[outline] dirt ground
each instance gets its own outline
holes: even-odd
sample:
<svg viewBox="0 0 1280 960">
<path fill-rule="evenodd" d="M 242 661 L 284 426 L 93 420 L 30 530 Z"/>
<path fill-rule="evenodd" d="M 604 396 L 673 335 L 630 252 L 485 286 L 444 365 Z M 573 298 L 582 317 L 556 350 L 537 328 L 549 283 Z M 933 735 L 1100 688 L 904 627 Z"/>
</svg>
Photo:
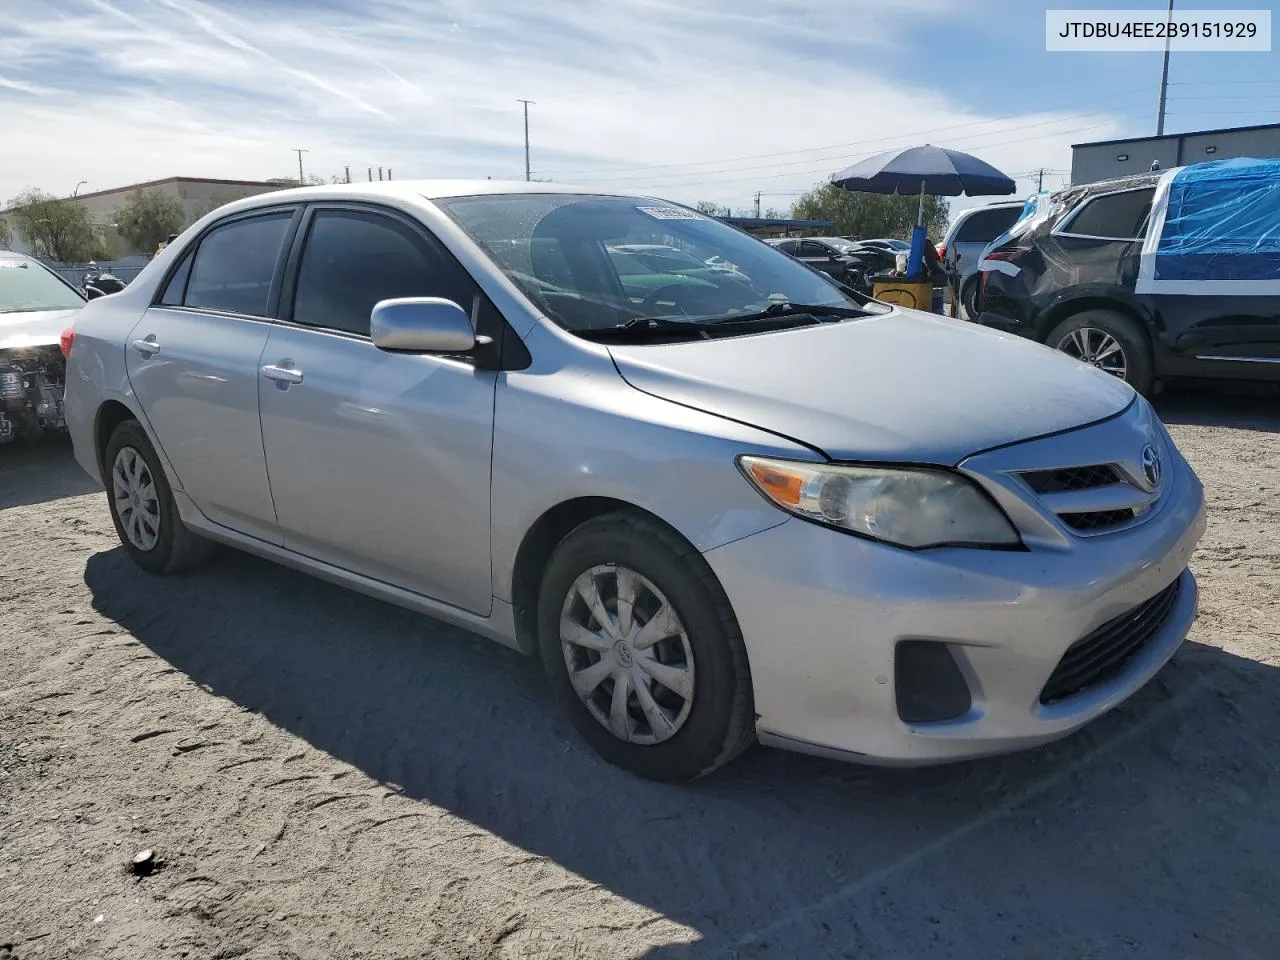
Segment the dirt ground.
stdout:
<svg viewBox="0 0 1280 960">
<path fill-rule="evenodd" d="M 1163 397 L 1159 409 L 1207 486 L 1210 528 L 1195 561 L 1203 608 L 1190 640 L 1169 667 L 1128 704 L 1064 742 L 1022 755 L 926 771 L 875 770 L 757 749 L 705 781 L 682 789 L 641 782 L 598 761 L 555 714 L 532 666 L 487 641 L 236 553 L 184 578 L 153 579 L 132 566 L 116 543 L 102 494 L 79 472 L 64 441 L 0 449 L 0 960 L 43 958 L 459 958 L 1131 958 L 1276 958 L 1280 942 L 1280 397 L 1180 390 Z M 130 859 L 152 848 L 158 869 L 144 879 L 130 875 Z"/>
</svg>

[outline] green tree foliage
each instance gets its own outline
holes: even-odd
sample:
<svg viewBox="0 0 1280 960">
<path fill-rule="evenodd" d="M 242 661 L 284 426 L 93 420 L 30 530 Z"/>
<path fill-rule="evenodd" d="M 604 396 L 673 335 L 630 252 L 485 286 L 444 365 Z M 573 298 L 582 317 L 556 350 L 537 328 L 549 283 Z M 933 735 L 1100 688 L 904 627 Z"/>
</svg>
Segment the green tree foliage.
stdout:
<svg viewBox="0 0 1280 960">
<path fill-rule="evenodd" d="M 695 209 L 704 214 L 715 217 L 732 215 L 729 206 L 721 206 L 713 202 L 707 201 L 698 201 L 695 205 Z"/>
<path fill-rule="evenodd" d="M 17 231 L 38 256 L 68 263 L 81 262 L 100 257 L 102 245 L 95 234 L 87 213 L 81 206 L 36 189 L 31 188 L 10 200 L 11 211 L 10 216 Z"/>
<path fill-rule="evenodd" d="M 916 220 L 919 197 L 864 193 L 845 190 L 830 184 L 822 184 L 802 196 L 793 206 L 791 214 L 798 219 L 817 219 L 833 221 L 835 235 L 869 238 L 897 238 L 908 239 Z M 940 243 L 950 217 L 947 199 L 925 196 L 924 225 L 929 237 Z"/>
<path fill-rule="evenodd" d="M 7 218 L 0 217 L 0 250 L 9 249 L 12 245 L 12 237 L 8 223 Z"/>
<path fill-rule="evenodd" d="M 128 245 L 132 252 L 151 253 L 171 235 L 180 232 L 185 222 L 185 213 L 180 201 L 150 188 L 134 192 L 117 214 L 118 232 Z"/>
</svg>

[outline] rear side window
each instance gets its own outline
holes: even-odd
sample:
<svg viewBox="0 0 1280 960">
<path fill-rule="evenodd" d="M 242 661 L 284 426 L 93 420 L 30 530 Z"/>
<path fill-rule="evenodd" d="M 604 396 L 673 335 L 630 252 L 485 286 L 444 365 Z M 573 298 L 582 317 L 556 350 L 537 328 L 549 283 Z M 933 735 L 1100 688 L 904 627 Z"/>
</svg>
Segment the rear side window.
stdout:
<svg viewBox="0 0 1280 960">
<path fill-rule="evenodd" d="M 225 311 L 250 316 L 267 316 L 272 282 L 293 213 L 288 211 L 234 221 L 214 228 L 202 238 L 196 251 L 182 302 L 186 306 Z"/>
<path fill-rule="evenodd" d="M 1078 236 L 1128 240 L 1142 238 L 1154 196 L 1154 188 L 1099 196 L 1085 203 L 1081 210 L 1062 228 L 1061 233 Z"/>
<path fill-rule="evenodd" d="M 380 300 L 405 297 L 443 297 L 470 310 L 476 285 L 462 267 L 418 232 L 398 219 L 373 212 L 352 210 L 320 210 L 313 217 L 299 266 L 293 320 L 298 323 L 368 336 L 372 309 Z"/>
<path fill-rule="evenodd" d="M 776 249 L 786 254 L 794 256 L 798 245 L 796 241 L 791 241 L 789 240 L 776 244 Z"/>
<path fill-rule="evenodd" d="M 800 244 L 798 256 L 802 257 L 819 258 L 826 258 L 829 254 L 829 250 L 824 245 L 811 241 L 805 241 Z"/>
<path fill-rule="evenodd" d="M 193 258 L 189 251 L 184 257 L 178 268 L 171 276 L 158 302 L 161 306 L 179 306 L 183 304 L 185 294 Z"/>
<path fill-rule="evenodd" d="M 972 214 L 960 224 L 954 243 L 989 243 L 1011 228 L 1017 220 L 1022 210 L 1013 206 L 989 210 L 985 210 Z"/>
</svg>

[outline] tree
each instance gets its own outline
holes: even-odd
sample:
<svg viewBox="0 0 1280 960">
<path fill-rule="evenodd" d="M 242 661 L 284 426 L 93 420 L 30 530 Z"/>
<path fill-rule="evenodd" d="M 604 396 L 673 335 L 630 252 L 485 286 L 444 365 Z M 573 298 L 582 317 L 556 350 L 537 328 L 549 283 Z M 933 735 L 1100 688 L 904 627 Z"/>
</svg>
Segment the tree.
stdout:
<svg viewBox="0 0 1280 960">
<path fill-rule="evenodd" d="M 18 232 L 38 256 L 65 263 L 80 262 L 100 256 L 101 245 L 84 208 L 75 203 L 63 200 L 35 188 L 31 188 L 9 201 L 12 208 L 10 215 Z"/>
<path fill-rule="evenodd" d="M 721 206 L 713 202 L 707 201 L 698 201 L 695 205 L 695 209 L 704 214 L 715 217 L 726 216 L 732 215 L 729 206 Z"/>
<path fill-rule="evenodd" d="M 817 219 L 833 221 L 835 234 L 868 238 L 908 238 L 915 223 L 919 200 L 914 196 L 888 195 L 848 191 L 830 184 L 822 184 L 802 196 L 792 208 L 792 216 L 798 219 Z M 926 196 L 924 204 L 924 225 L 928 236 L 939 239 L 945 231 L 949 217 L 949 205 L 946 199 Z"/>
<path fill-rule="evenodd" d="M 185 222 L 185 212 L 180 201 L 152 189 L 135 191 L 116 215 L 118 232 L 133 252 L 151 253 L 171 235 L 180 232 Z"/>
<path fill-rule="evenodd" d="M 0 217 L 0 249 L 9 249 L 12 244 L 12 238 L 7 219 L 8 218 Z"/>
</svg>

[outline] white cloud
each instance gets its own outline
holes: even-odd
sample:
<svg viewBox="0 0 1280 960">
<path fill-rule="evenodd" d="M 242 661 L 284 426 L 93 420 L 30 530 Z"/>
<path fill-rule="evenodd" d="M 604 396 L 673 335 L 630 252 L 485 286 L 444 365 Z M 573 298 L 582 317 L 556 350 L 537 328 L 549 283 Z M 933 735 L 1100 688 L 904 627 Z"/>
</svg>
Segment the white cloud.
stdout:
<svg viewBox="0 0 1280 960">
<path fill-rule="evenodd" d="M 916 18 L 963 15 L 962 0 L 866 0 L 833 8 L 815 0 L 563 0 L 553 5 L 514 0 L 365 0 L 346 9 L 290 2 L 218 3 L 193 0 L 81 0 L 73 11 L 60 0 L 36 0 L 28 14 L 0 26 L 0 100 L 5 116 L 5 161 L 0 166 L 0 202 L 31 184 L 61 193 L 82 178 L 96 189 L 173 175 L 248 178 L 288 175 L 294 168 L 292 147 L 305 147 L 308 171 L 334 175 L 349 163 L 356 178 L 370 165 L 394 168 L 396 176 L 520 176 L 524 167 L 519 97 L 530 97 L 534 174 L 743 207 L 761 190 L 764 206 L 786 207 L 792 195 L 863 155 L 924 140 L 971 150 L 1010 173 L 1069 163 L 1068 143 L 1110 135 L 1118 125 L 1105 104 L 1002 121 L 998 105 L 978 107 L 862 65 L 857 52 L 906 44 Z"/>
</svg>

